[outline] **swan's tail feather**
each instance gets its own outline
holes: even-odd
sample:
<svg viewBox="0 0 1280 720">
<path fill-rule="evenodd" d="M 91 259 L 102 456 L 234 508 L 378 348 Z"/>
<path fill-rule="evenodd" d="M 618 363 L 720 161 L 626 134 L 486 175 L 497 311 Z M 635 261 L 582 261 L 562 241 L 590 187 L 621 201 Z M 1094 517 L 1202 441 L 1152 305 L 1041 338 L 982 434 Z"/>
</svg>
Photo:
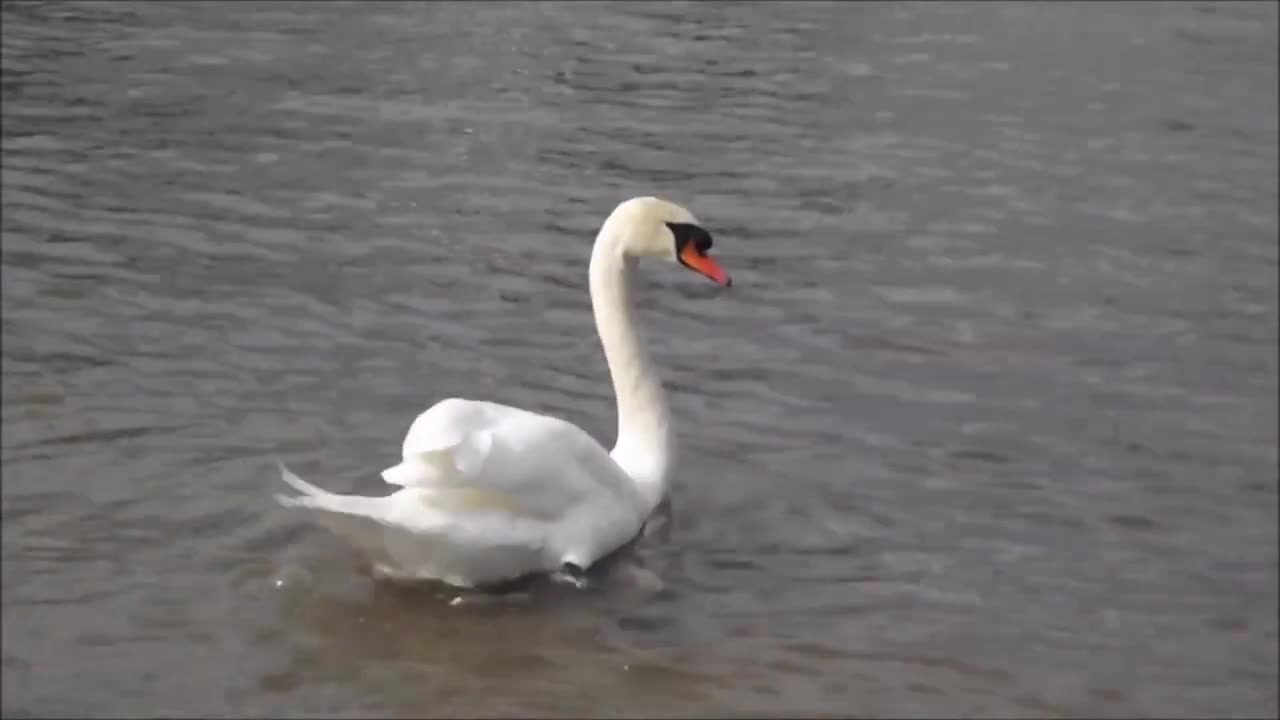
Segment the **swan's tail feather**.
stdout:
<svg viewBox="0 0 1280 720">
<path fill-rule="evenodd" d="M 331 494 L 326 491 L 303 480 L 284 465 L 281 461 L 277 460 L 276 464 L 283 481 L 305 496 L 310 497 L 321 497 Z M 276 498 L 283 504 L 287 506 L 297 506 L 296 499 L 277 494 Z"/>
<path fill-rule="evenodd" d="M 513 520 L 508 532 L 518 533 L 497 543 L 473 538 L 478 536 L 478 530 L 460 530 L 423 501 L 428 498 L 456 509 L 502 509 L 509 513 L 519 513 L 503 496 L 467 490 L 431 493 L 414 488 L 398 491 L 386 497 L 368 497 L 333 493 L 308 483 L 280 464 L 281 479 L 300 494 L 292 496 L 275 495 L 282 505 L 307 513 L 310 519 L 324 526 L 363 555 L 372 565 L 376 574 L 403 579 L 435 578 L 456 586 L 471 586 L 473 582 L 471 565 L 479 563 L 485 566 L 484 576 L 514 577 L 538 567 L 541 561 L 542 526 L 525 520 Z"/>
<path fill-rule="evenodd" d="M 332 493 L 306 482 L 290 471 L 281 463 L 277 462 L 283 481 L 298 491 L 302 495 L 290 496 L 276 493 L 275 498 L 282 506 L 309 511 L 313 519 L 366 555 L 376 565 L 393 564 L 386 547 L 386 498 L 343 495 Z"/>
</svg>

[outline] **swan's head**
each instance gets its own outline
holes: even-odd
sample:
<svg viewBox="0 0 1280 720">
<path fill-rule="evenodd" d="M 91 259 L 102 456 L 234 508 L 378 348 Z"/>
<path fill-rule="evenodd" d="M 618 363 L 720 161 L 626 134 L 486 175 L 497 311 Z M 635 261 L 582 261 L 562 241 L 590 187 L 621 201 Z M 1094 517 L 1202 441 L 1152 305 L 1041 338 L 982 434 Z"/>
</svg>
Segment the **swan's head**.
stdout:
<svg viewBox="0 0 1280 720">
<path fill-rule="evenodd" d="M 712 235 L 703 228 L 689 210 L 674 203 L 654 197 L 638 197 L 622 202 L 607 219 L 601 232 L 615 232 L 620 239 L 622 252 L 631 257 L 659 257 L 674 261 L 709 278 L 721 286 L 731 286 L 731 277 L 708 253 L 713 244 Z"/>
</svg>

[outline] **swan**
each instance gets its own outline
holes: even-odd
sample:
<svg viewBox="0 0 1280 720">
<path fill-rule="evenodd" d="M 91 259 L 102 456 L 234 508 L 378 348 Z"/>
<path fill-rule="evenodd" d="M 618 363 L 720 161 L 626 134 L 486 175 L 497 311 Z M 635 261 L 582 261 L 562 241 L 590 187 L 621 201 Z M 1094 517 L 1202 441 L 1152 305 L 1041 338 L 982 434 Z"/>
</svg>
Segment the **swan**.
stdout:
<svg viewBox="0 0 1280 720">
<path fill-rule="evenodd" d="M 559 418 L 495 402 L 445 398 L 417 416 L 403 441 L 401 462 L 381 472 L 382 479 L 399 489 L 384 497 L 334 494 L 306 482 L 279 463 L 280 477 L 300 494 L 275 497 L 285 507 L 302 510 L 364 554 L 380 578 L 434 580 L 462 588 L 489 586 L 536 574 L 548 574 L 580 584 L 591 565 L 635 538 L 667 492 L 674 435 L 664 391 L 635 326 L 632 290 L 634 266 L 640 257 L 668 258 L 724 286 L 732 285 L 728 273 L 708 254 L 713 238 L 685 207 L 656 197 L 637 197 L 621 202 L 600 226 L 590 257 L 588 278 L 594 318 L 616 396 L 617 434 L 613 450 L 607 450 L 580 427 Z"/>
</svg>

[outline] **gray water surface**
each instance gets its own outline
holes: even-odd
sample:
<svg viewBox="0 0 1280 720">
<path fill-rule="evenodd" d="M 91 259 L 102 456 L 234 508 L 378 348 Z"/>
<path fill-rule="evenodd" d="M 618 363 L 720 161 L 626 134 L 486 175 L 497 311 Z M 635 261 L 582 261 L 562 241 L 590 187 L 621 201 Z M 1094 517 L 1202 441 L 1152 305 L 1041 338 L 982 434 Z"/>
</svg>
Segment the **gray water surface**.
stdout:
<svg viewBox="0 0 1280 720">
<path fill-rule="evenodd" d="M 1271 715 L 1277 714 L 1277 4 L 679 3 L 666 4 L 4 3 L 3 8 L 3 710 L 5 715 L 450 716 L 817 714 L 874 716 Z M 681 449 L 669 520 L 581 591 L 545 586 L 499 600 L 452 603 L 455 592 L 379 584 L 334 537 L 275 506 L 277 456 L 306 478 L 335 490 L 377 493 L 413 416 L 444 396 L 490 399 L 560 415 L 612 444 L 613 398 L 588 308 L 585 265 L 596 227 L 619 200 L 653 192 L 689 205 L 711 231 L 735 286 L 726 292 L 670 265 L 644 268 L 641 315 L 679 422 Z"/>
</svg>

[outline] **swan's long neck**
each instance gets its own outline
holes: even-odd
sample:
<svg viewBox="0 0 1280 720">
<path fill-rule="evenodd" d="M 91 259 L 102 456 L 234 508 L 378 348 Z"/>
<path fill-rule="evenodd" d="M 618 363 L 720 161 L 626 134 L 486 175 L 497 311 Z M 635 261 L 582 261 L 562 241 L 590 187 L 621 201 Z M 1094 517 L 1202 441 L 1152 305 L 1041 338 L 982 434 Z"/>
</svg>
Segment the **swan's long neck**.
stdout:
<svg viewBox="0 0 1280 720">
<path fill-rule="evenodd" d="M 661 382 L 648 357 L 635 324 L 632 289 L 634 260 L 623 253 L 623 237 L 607 223 L 596 239 L 590 262 L 589 281 L 594 316 L 610 372 L 616 397 L 618 421 L 617 440 L 611 456 L 633 479 L 652 510 L 665 494 L 671 444 L 668 407 Z"/>
</svg>

